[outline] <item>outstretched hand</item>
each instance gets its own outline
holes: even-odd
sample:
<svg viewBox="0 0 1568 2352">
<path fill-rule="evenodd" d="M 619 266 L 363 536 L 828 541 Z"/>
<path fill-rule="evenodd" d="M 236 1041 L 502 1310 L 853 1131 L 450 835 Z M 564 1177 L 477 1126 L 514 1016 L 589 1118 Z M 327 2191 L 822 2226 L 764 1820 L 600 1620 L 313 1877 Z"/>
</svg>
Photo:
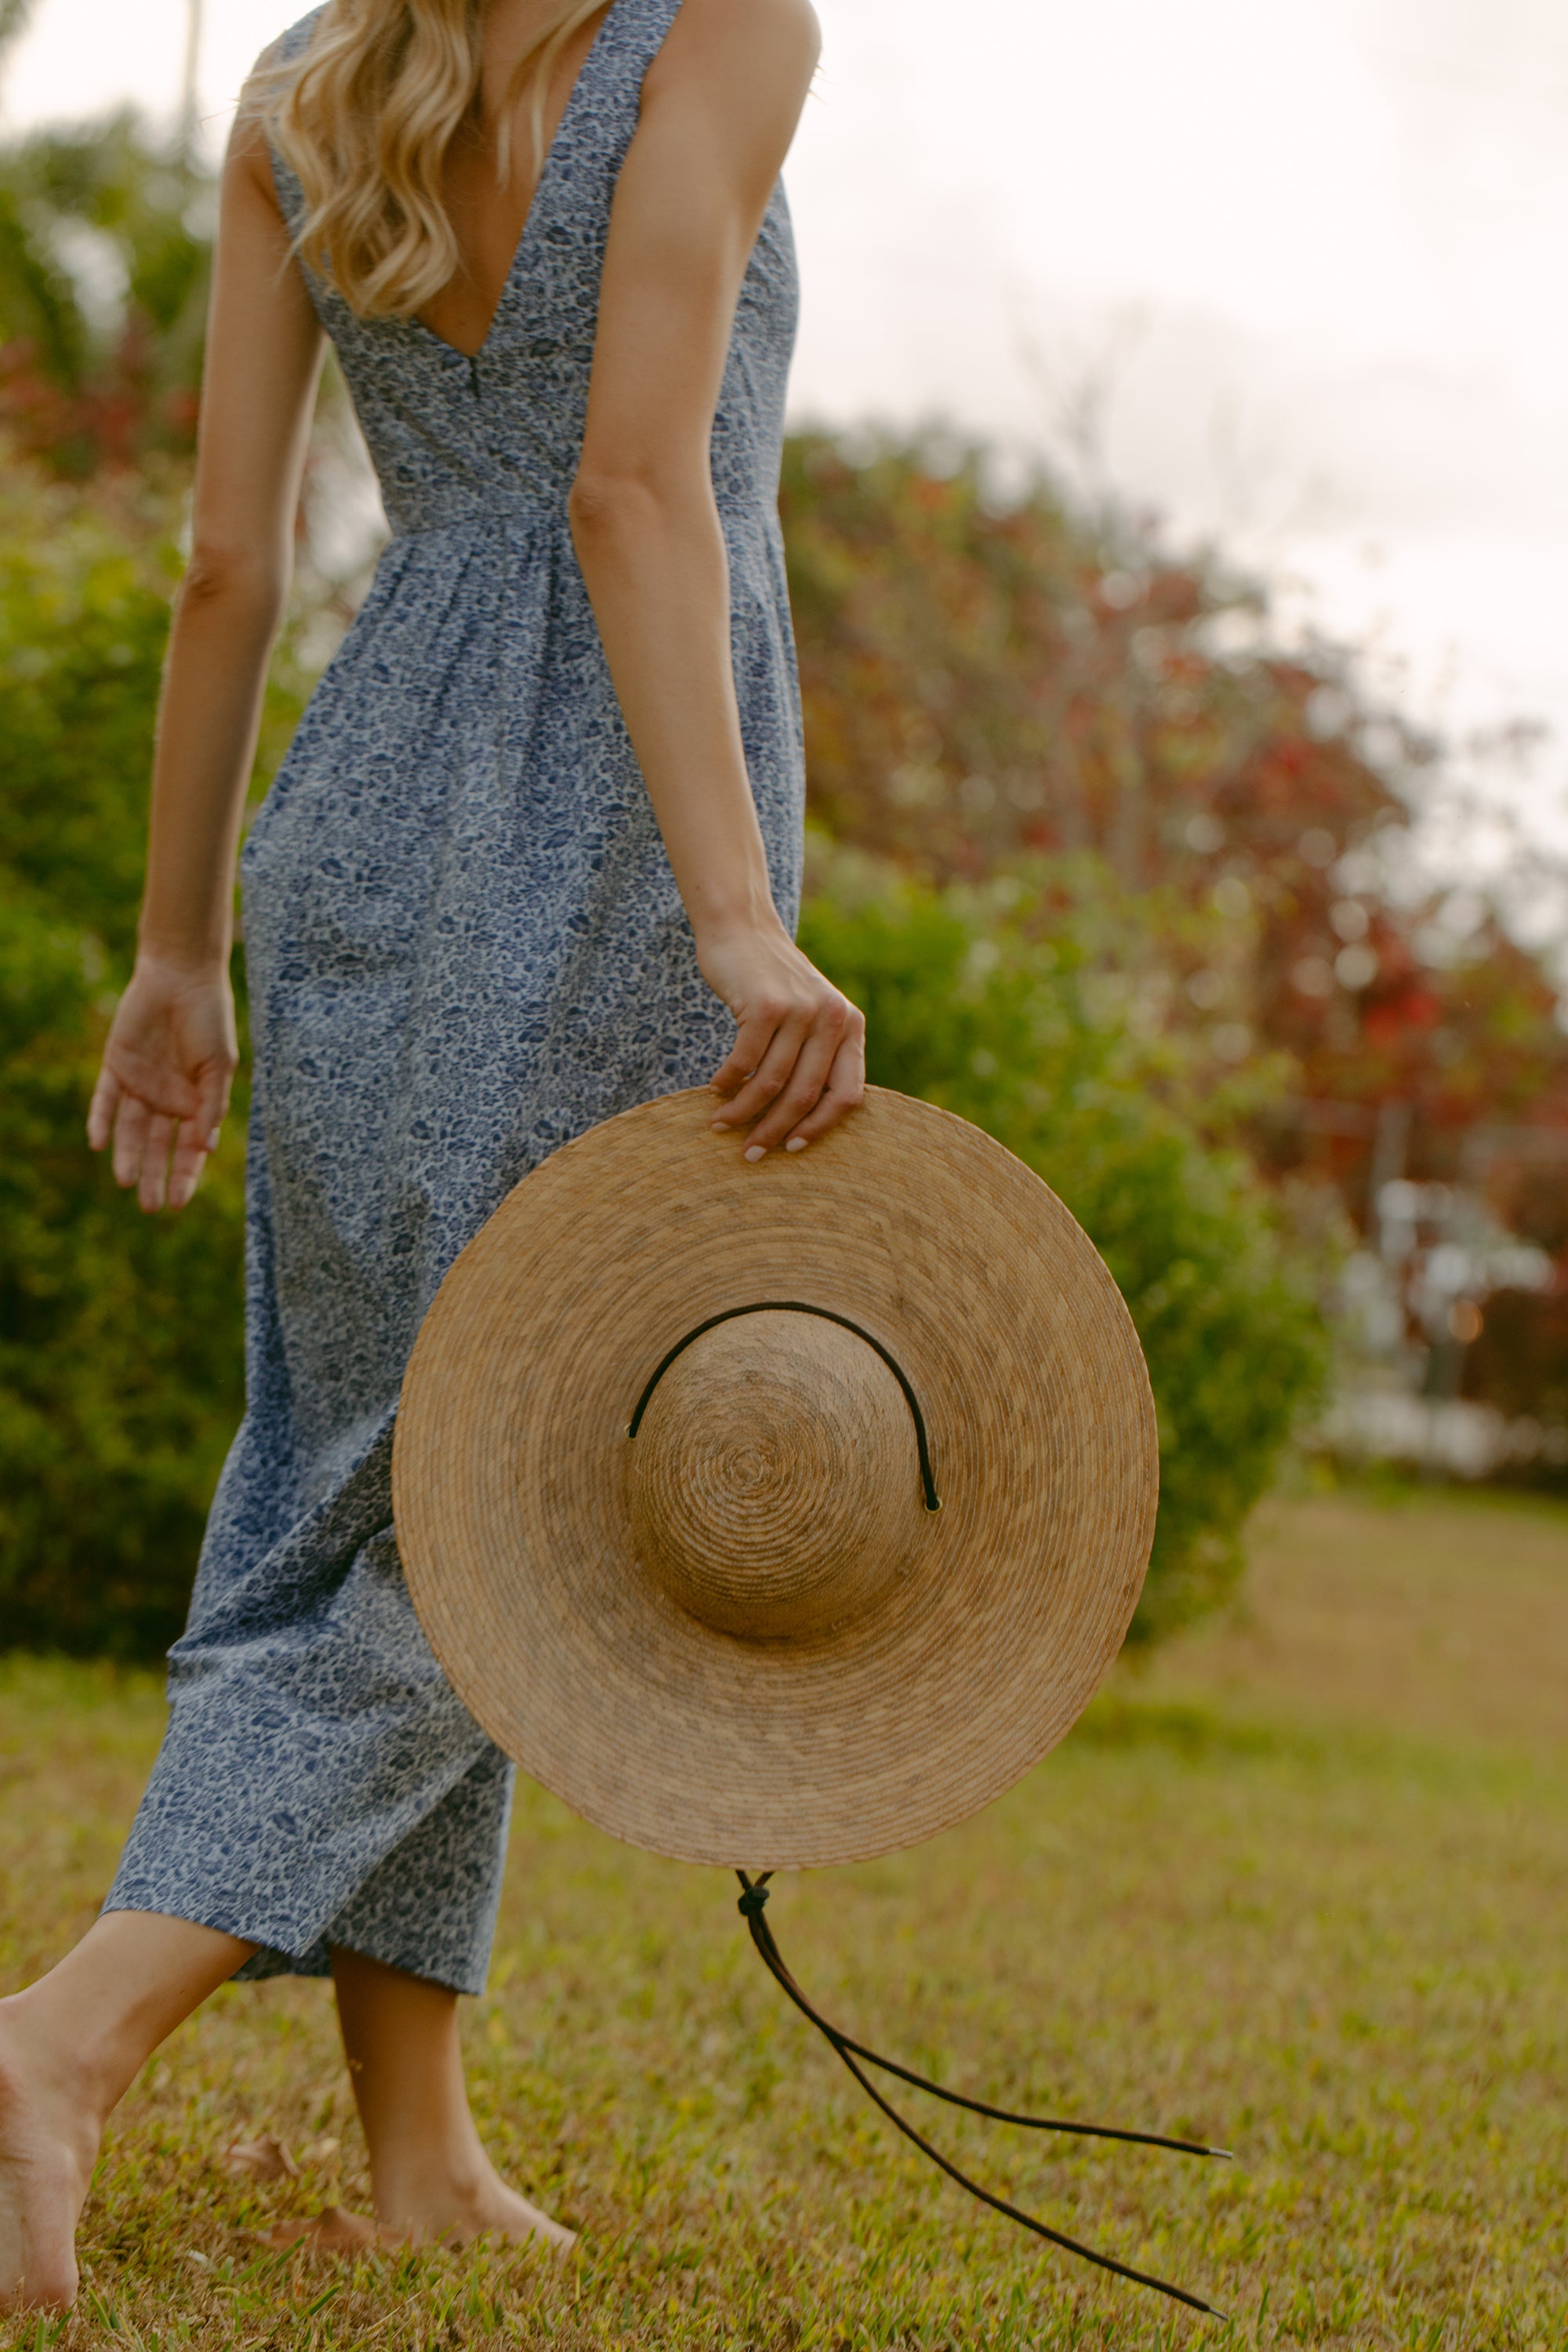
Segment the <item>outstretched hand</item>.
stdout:
<svg viewBox="0 0 1568 2352">
<path fill-rule="evenodd" d="M 112 1144 L 113 1173 L 121 1188 L 135 1187 L 143 1212 L 184 1208 L 193 1196 L 205 1159 L 216 1145 L 238 1057 L 233 1003 L 226 971 L 202 976 L 145 958 L 140 960 L 114 1015 L 89 1113 L 88 1138 L 94 1151 Z"/>
<path fill-rule="evenodd" d="M 756 1161 L 776 1144 L 798 1152 L 860 1104 L 864 1091 L 864 1020 L 860 1012 L 821 974 L 780 926 L 747 929 L 701 944 L 698 956 L 704 977 L 738 1020 L 736 1045 L 710 1083 L 727 1106 L 713 1117 L 715 1129 L 750 1129 L 745 1158 Z"/>
</svg>

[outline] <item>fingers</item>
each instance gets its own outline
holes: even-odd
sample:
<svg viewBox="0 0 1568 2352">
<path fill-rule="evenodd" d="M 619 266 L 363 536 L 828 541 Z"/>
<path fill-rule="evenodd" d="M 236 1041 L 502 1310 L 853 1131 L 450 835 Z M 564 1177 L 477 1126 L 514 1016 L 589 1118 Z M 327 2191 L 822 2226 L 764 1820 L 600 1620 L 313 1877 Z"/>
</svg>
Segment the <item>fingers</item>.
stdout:
<svg viewBox="0 0 1568 2352">
<path fill-rule="evenodd" d="M 755 1044 L 774 1020 L 772 1011 L 743 1024 L 736 1050 L 712 1084 L 735 1087 L 731 1099 L 711 1122 L 717 1129 L 751 1127 L 745 1157 L 758 1160 L 779 1143 L 800 1150 L 858 1105 L 864 1091 L 864 1022 L 859 1011 L 835 991 L 821 999 L 808 1013 L 777 1020 L 758 1061 Z"/>
<path fill-rule="evenodd" d="M 218 1132 L 229 1110 L 233 1076 L 232 1067 L 226 1066 L 209 1076 L 203 1085 L 196 1116 L 210 1138 L 205 1147 L 209 1150 L 216 1149 Z"/>
<path fill-rule="evenodd" d="M 194 1118 L 180 1120 L 169 1182 L 168 1203 L 172 1208 L 184 1208 L 194 1195 L 206 1157 L 216 1150 L 230 1098 L 233 1074 L 225 1067 L 205 1073 L 199 1087 L 199 1102 Z"/>
<path fill-rule="evenodd" d="M 147 1119 L 142 1147 L 138 1195 L 139 1204 L 144 1213 L 154 1213 L 165 1206 L 170 1158 L 175 1134 L 175 1122 L 165 1114 L 154 1112 Z"/>
<path fill-rule="evenodd" d="M 227 1110 L 237 1055 L 232 1003 L 226 972 L 194 977 L 140 958 L 112 1020 L 89 1114 L 89 1141 L 97 1150 L 111 1144 L 114 1178 L 123 1189 L 136 1189 L 141 1208 L 149 1213 L 187 1204 Z"/>
<path fill-rule="evenodd" d="M 87 1129 L 89 1148 L 95 1151 L 102 1151 L 110 1141 L 121 1093 L 120 1083 L 106 1065 L 100 1068 L 89 1108 Z"/>
<path fill-rule="evenodd" d="M 742 1018 L 731 1052 L 710 1082 L 711 1089 L 721 1096 L 733 1097 L 742 1086 L 755 1076 L 775 1034 L 782 1015 L 778 1008 L 768 1008 Z M 732 1108 L 715 1116 L 713 1125 L 722 1127 L 744 1123 L 743 1116 L 738 1116 Z"/>
<path fill-rule="evenodd" d="M 114 1114 L 112 1163 L 115 1181 L 122 1189 L 129 1189 L 139 1182 L 148 1123 L 152 1115 L 147 1105 L 134 1095 L 121 1093 Z"/>
<path fill-rule="evenodd" d="M 189 1205 L 207 1158 L 216 1149 L 229 1095 L 229 1078 L 220 1074 L 203 1086 L 203 1105 L 195 1118 L 180 1118 L 156 1109 L 126 1089 L 107 1070 L 100 1072 L 89 1114 L 89 1141 L 93 1150 L 102 1150 L 111 1139 L 114 1180 L 123 1189 L 136 1189 L 140 1208 L 148 1213 Z"/>
<path fill-rule="evenodd" d="M 748 1077 L 724 1110 L 715 1115 L 713 1125 L 723 1128 L 744 1128 L 763 1115 L 785 1089 L 812 1026 L 809 1013 L 802 1010 L 772 1023 L 772 1037 Z"/>
<path fill-rule="evenodd" d="M 778 927 L 754 929 L 716 933 L 700 944 L 699 960 L 705 980 L 737 1017 L 738 1032 L 733 1048 L 710 1083 L 726 1105 L 711 1119 L 716 1129 L 749 1129 L 746 1157 L 754 1161 L 800 1130 L 805 1143 L 858 1100 L 857 1071 L 864 1024 L 861 1015 Z M 826 1118 L 805 1129 L 830 1084 L 837 1087 Z M 855 1052 L 841 1066 L 838 1056 L 846 1039 L 854 1041 Z"/>
<path fill-rule="evenodd" d="M 787 1152 L 798 1152 L 861 1105 L 865 1086 L 863 1022 L 857 1016 L 852 1034 L 846 1035 L 836 1055 L 828 1080 L 812 1110 L 798 1122 L 786 1139 L 784 1148 Z"/>
<path fill-rule="evenodd" d="M 166 1206 L 182 1208 L 189 1202 L 216 1133 L 196 1121 L 177 1122 L 167 1115 L 154 1111 L 134 1096 L 121 1093 L 114 1116 L 112 1164 L 116 1182 L 124 1190 L 136 1189 L 139 1206 L 147 1213 L 155 1213 Z"/>
<path fill-rule="evenodd" d="M 758 1157 L 784 1140 L 816 1104 L 830 1075 L 843 1035 L 845 1010 L 835 1008 L 815 1023 L 799 1045 L 786 1080 L 777 1091 L 771 1107 L 757 1120 L 747 1138 L 746 1158 Z"/>
<path fill-rule="evenodd" d="M 216 1130 L 197 1121 L 182 1121 L 177 1129 L 167 1185 L 167 1205 L 172 1209 L 181 1209 L 187 1205 L 194 1195 L 209 1150 L 216 1144 Z"/>
</svg>

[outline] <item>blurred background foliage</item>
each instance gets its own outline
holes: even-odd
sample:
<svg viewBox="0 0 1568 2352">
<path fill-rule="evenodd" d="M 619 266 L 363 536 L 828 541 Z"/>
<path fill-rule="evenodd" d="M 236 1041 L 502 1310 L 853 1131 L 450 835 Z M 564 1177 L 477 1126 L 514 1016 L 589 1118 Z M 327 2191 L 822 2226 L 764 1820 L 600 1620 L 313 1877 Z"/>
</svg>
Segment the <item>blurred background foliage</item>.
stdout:
<svg viewBox="0 0 1568 2352">
<path fill-rule="evenodd" d="M 1552 975 L 1483 892 L 1422 886 L 1412 821 L 1441 751 L 1366 698 L 1349 654 L 1280 650 L 1261 593 L 1211 552 L 1173 553 L 1152 527 L 1075 506 L 1055 483 L 935 433 L 905 442 L 806 431 L 789 443 L 782 506 L 799 636 L 814 830 L 804 943 L 868 1011 L 872 1076 L 961 1111 L 1041 1171 L 1089 1228 L 1129 1298 L 1150 1363 L 1162 1428 L 1163 1509 L 1139 1633 L 1150 1639 L 1221 1599 L 1237 1576 L 1242 1526 L 1284 1443 L 1321 1404 L 1343 1266 L 1376 1255 L 1382 1192 L 1452 1179 L 1479 1129 L 1554 1137 L 1568 1125 L 1568 1054 Z M 240 1410 L 241 1117 L 185 1216 L 144 1221 L 83 1148 L 82 1120 L 100 1034 L 132 954 L 158 676 L 188 496 L 213 206 L 211 184 L 183 150 L 126 117 L 0 147 L 0 1640 L 144 1655 L 177 1630 L 211 1485 Z M 294 610 L 275 667 L 256 782 L 259 793 L 352 607 L 369 541 L 342 555 L 342 517 L 362 502 L 330 393 L 308 488 Z M 1498 1294 L 1457 1361 L 1458 1383 L 1513 1416 L 1568 1414 L 1568 1331 L 1560 1281 Z M 1562 1183 L 1497 1152 L 1498 1215 L 1547 1263 L 1568 1252 Z M 1425 1344 L 1397 1299 L 1398 1348 Z"/>
<path fill-rule="evenodd" d="M 1207 1144 L 1177 1106 L 1169 1066 L 1117 1013 L 1096 1002 L 1091 943 L 1082 937 L 1074 898 L 1093 901 L 1093 871 L 1076 872 L 1070 898 L 1047 867 L 939 889 L 818 840 L 800 935 L 803 946 L 867 1012 L 869 1076 L 978 1123 L 1047 1181 L 1095 1240 L 1127 1300 L 1143 1346 L 1159 1415 L 1161 1498 L 1153 1559 L 1133 1634 L 1144 1643 L 1215 1602 L 1236 1579 L 1241 1531 L 1298 1414 L 1316 1391 L 1326 1357 L 1311 1262 L 1240 1156 Z"/>
<path fill-rule="evenodd" d="M 190 459 L 194 443 L 216 201 L 212 179 L 176 137 L 157 135 L 128 111 L 102 124 L 36 131 L 0 149 L 0 403 L 10 443 L 55 476 L 84 480 L 105 471 Z"/>
</svg>

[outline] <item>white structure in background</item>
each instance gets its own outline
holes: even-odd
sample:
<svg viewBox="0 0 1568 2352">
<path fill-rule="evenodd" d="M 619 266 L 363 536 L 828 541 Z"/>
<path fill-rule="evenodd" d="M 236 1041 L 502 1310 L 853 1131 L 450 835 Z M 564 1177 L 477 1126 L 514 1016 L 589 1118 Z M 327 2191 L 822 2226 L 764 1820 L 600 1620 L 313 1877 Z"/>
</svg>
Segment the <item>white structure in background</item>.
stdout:
<svg viewBox="0 0 1568 2352">
<path fill-rule="evenodd" d="M 1433 1344 L 1450 1339 L 1464 1343 L 1479 1335 L 1484 1301 L 1495 1291 L 1506 1289 L 1542 1293 L 1552 1286 L 1553 1263 L 1545 1252 L 1506 1233 L 1479 1196 L 1460 1187 L 1396 1179 L 1382 1184 L 1378 1193 L 1379 1255 L 1385 1266 L 1405 1269 L 1406 1300 Z M 1428 1246 L 1421 1246 L 1424 1230 L 1435 1235 Z"/>
<path fill-rule="evenodd" d="M 1568 1465 L 1568 1426 L 1546 1427 L 1530 1416 L 1510 1421 L 1493 1409 L 1456 1396 L 1464 1348 L 1480 1335 L 1487 1298 L 1502 1290 L 1544 1293 L 1552 1286 L 1556 1271 L 1548 1254 L 1506 1233 L 1479 1193 L 1465 1188 L 1395 1178 L 1382 1182 L 1376 1194 L 1377 1247 L 1354 1252 L 1341 1275 L 1341 1326 L 1353 1363 L 1343 1389 L 1322 1424 L 1321 1435 L 1335 1452 L 1364 1459 L 1398 1459 L 1467 1477 L 1483 1477 L 1510 1465 Z"/>
<path fill-rule="evenodd" d="M 1528 1415 L 1510 1422 L 1492 1408 L 1461 1400 L 1424 1398 L 1396 1390 L 1355 1389 L 1340 1396 L 1319 1427 L 1321 1440 L 1337 1454 L 1355 1460 L 1401 1462 L 1465 1478 L 1484 1478 L 1511 1465 L 1568 1467 L 1568 1424 L 1544 1425 Z"/>
</svg>

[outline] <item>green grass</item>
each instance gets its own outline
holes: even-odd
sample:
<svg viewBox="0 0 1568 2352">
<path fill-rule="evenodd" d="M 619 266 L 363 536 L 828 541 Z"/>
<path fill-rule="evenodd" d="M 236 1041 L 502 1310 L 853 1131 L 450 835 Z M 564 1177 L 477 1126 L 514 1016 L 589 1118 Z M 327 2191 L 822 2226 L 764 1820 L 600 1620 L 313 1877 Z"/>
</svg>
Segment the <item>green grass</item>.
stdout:
<svg viewBox="0 0 1568 2352">
<path fill-rule="evenodd" d="M 16 2347 L 995 2347 L 999 2352 L 1214 2344 L 1561 2351 L 1568 2338 L 1568 1511 L 1350 1494 L 1272 1504 L 1261 1522 L 1246 1612 L 1117 1682 L 1065 1748 L 975 1823 L 912 1853 L 848 1871 L 781 1880 L 771 1914 L 786 1957 L 827 2012 L 895 2056 L 992 2100 L 1223 2140 L 1235 2166 L 1009 2134 L 908 2097 L 910 2112 L 969 2169 L 1076 2236 L 1209 2294 L 1238 2315 L 1226 2332 L 1047 2252 L 963 2197 L 896 2139 L 763 1974 L 734 1911 L 732 1882 L 621 1850 L 535 1790 L 522 1792 L 491 1989 L 467 2014 L 477 2106 L 489 2141 L 518 2184 L 584 2232 L 573 2264 L 486 2252 L 331 2263 L 261 2252 L 257 2234 L 281 2213 L 364 2200 L 362 2156 L 322 1986 L 227 1989 L 162 2052 L 115 2121 L 83 2229 L 88 2289 L 74 2318 L 0 2336 Z M 0 1665 L 0 1987 L 22 1983 L 91 1917 L 159 1731 L 153 1682 L 16 1660 Z M 299 2180 L 247 2187 L 216 2168 L 230 2139 L 271 2129 L 301 2158 Z"/>
</svg>

